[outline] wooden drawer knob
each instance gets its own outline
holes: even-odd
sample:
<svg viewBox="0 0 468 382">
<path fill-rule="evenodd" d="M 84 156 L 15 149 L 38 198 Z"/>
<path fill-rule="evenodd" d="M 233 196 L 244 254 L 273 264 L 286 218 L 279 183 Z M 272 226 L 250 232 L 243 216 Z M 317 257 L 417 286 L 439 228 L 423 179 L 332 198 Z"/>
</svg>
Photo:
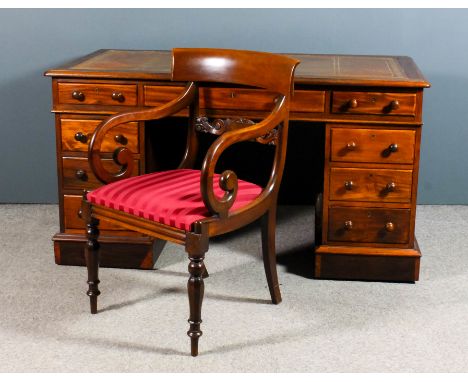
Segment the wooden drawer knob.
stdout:
<svg viewBox="0 0 468 382">
<path fill-rule="evenodd" d="M 126 145 L 128 143 L 128 139 L 122 134 L 118 134 L 120 135 L 115 135 L 114 140 L 118 143 L 124 145 Z"/>
<path fill-rule="evenodd" d="M 80 208 L 77 212 L 77 215 L 81 220 L 82 216 L 82 211 Z"/>
<path fill-rule="evenodd" d="M 84 93 L 80 92 L 82 91 L 76 91 L 76 90 L 72 92 L 72 98 L 79 101 L 84 101 L 85 97 Z"/>
<path fill-rule="evenodd" d="M 353 141 L 352 141 L 348 143 L 347 142 L 346 148 L 347 150 L 352 151 L 356 149 L 357 148 L 357 144 Z"/>
<path fill-rule="evenodd" d="M 386 231 L 391 232 L 393 232 L 395 228 L 394 224 L 391 222 L 387 222 L 385 226 Z"/>
<path fill-rule="evenodd" d="M 394 153 L 398 151 L 398 144 L 394 143 L 393 143 L 389 145 L 388 149 L 390 153 Z"/>
<path fill-rule="evenodd" d="M 396 186 L 395 182 L 390 182 L 386 185 L 385 189 L 387 192 L 391 192 L 395 191 L 396 187 Z"/>
<path fill-rule="evenodd" d="M 86 171 L 81 169 L 78 169 L 75 173 L 76 178 L 81 180 L 86 181 L 88 178 Z"/>
<path fill-rule="evenodd" d="M 87 135 L 81 132 L 77 132 L 74 137 L 75 140 L 80 142 L 83 143 L 87 143 L 88 137 Z"/>
<path fill-rule="evenodd" d="M 349 100 L 347 104 L 348 108 L 356 108 L 358 107 L 358 103 L 357 99 L 353 99 Z"/>
<path fill-rule="evenodd" d="M 352 190 L 355 185 L 353 181 L 345 181 L 344 184 L 345 189 L 349 191 Z"/>
<path fill-rule="evenodd" d="M 349 231 L 352 230 L 353 225 L 352 221 L 349 220 L 344 222 L 344 226 L 345 230 Z"/>
<path fill-rule="evenodd" d="M 112 97 L 113 100 L 120 102 L 124 102 L 125 100 L 125 95 L 124 97 L 123 93 L 119 92 L 113 92 L 111 97 Z"/>
<path fill-rule="evenodd" d="M 391 110 L 395 110 L 399 109 L 400 105 L 398 100 L 394 100 L 390 102 L 389 109 Z"/>
</svg>

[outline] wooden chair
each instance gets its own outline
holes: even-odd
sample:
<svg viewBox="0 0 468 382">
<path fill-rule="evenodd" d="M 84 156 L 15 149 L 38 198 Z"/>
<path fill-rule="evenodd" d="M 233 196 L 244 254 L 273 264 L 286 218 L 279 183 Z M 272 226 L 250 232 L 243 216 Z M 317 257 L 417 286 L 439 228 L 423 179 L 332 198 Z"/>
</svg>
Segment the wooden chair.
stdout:
<svg viewBox="0 0 468 382">
<path fill-rule="evenodd" d="M 281 297 L 276 269 L 275 232 L 277 198 L 285 161 L 288 131 L 289 108 L 295 67 L 300 61 L 284 56 L 259 52 L 217 49 L 173 49 L 172 80 L 188 82 L 180 96 L 163 106 L 116 114 L 103 121 L 96 129 L 90 142 L 88 155 L 90 166 L 96 176 L 106 185 L 83 195 L 82 211 L 87 230 L 87 243 L 85 248 L 91 313 L 97 313 L 99 253 L 99 221 L 103 220 L 150 236 L 184 245 L 189 259 L 188 291 L 190 311 L 188 336 L 191 340 L 191 356 L 198 356 L 198 341 L 201 334 L 201 309 L 204 291 L 204 278 L 208 275 L 204 263 L 210 237 L 233 231 L 258 219 L 262 218 L 262 243 L 264 267 L 273 304 L 281 303 Z M 104 137 L 109 130 L 121 124 L 133 121 L 145 121 L 163 118 L 183 110 L 189 106 L 189 125 L 185 152 L 178 169 L 131 177 L 133 162 L 131 152 L 123 146 L 114 151 L 114 161 L 121 167 L 117 173 L 110 173 L 103 167 L 100 149 Z M 216 131 L 219 136 L 209 148 L 199 171 L 193 169 L 198 147 L 198 142 L 196 125 L 200 126 L 198 99 L 199 82 L 208 83 L 227 83 L 262 88 L 277 94 L 274 109 L 266 118 L 257 123 L 234 122 L 224 131 Z M 215 175 L 215 167 L 221 154 L 234 143 L 249 140 L 276 145 L 271 175 L 265 188 L 237 179 L 235 172 L 228 170 Z"/>
</svg>

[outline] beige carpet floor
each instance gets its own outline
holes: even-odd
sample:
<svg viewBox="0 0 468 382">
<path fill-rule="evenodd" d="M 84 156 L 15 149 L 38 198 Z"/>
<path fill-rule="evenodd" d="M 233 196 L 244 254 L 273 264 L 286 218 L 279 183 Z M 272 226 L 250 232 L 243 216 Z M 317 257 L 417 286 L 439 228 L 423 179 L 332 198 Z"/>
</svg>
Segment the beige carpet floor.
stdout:
<svg viewBox="0 0 468 382">
<path fill-rule="evenodd" d="M 88 313 L 84 268 L 54 265 L 51 237 L 57 230 L 57 205 L 0 205 L 0 372 L 7 372 L 103 372 L 198 372 L 456 372 L 468 372 L 468 206 L 419 206 L 417 218 L 417 236 L 422 251 L 421 280 L 415 284 L 316 280 L 311 278 L 312 260 L 310 253 L 313 243 L 313 210 L 309 207 L 281 208 L 277 240 L 280 281 L 282 285 L 283 303 L 277 306 L 271 305 L 261 262 L 259 230 L 254 227 L 215 241 L 205 259 L 211 276 L 205 282 L 206 294 L 203 309 L 203 336 L 200 341 L 200 357 L 190 358 L 187 332 L 188 303 L 185 290 L 187 262 L 182 247 L 167 245 L 153 271 L 101 269 L 100 314 L 92 316 Z"/>
</svg>

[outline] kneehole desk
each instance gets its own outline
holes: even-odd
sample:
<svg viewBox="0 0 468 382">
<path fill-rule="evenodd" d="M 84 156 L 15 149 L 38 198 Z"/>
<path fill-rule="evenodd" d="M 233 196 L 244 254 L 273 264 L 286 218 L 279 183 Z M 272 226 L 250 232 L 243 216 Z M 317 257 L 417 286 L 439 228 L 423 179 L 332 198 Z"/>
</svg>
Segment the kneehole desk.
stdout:
<svg viewBox="0 0 468 382">
<path fill-rule="evenodd" d="M 315 278 L 405 281 L 418 281 L 421 254 L 414 235 L 422 119 L 423 90 L 430 86 L 410 57 L 290 54 L 301 60 L 295 74 L 295 91 L 291 106 L 291 121 L 303 121 L 314 126 L 321 125 L 325 128 L 323 186 L 317 196 L 315 222 Z M 87 146 L 94 128 L 108 115 L 137 108 L 158 106 L 176 97 L 186 84 L 170 81 L 171 53 L 167 51 L 100 50 L 44 74 L 52 78 L 53 102 L 52 111 L 55 115 L 60 217 L 60 231 L 53 237 L 56 264 L 84 265 L 83 250 L 85 241 L 84 224 L 80 217 L 81 190 L 97 188 L 100 184 L 87 166 Z M 274 95 L 256 88 L 221 87 L 203 87 L 200 92 L 200 114 L 209 121 L 225 118 L 261 119 L 272 108 Z M 162 242 L 102 222 L 101 266 L 152 269 Z M 112 153 L 117 147 L 126 146 L 134 153 L 135 176 L 157 168 L 152 154 L 151 137 L 143 123 L 132 123 L 115 128 L 102 147 L 107 153 L 106 166 L 113 168 Z"/>
</svg>

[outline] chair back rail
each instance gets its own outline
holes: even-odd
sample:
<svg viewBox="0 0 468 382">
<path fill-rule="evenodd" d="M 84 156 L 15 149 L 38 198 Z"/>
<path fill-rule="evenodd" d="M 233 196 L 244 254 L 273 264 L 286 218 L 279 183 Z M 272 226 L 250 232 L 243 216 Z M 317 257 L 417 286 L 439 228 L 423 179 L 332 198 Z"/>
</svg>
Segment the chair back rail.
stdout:
<svg viewBox="0 0 468 382">
<path fill-rule="evenodd" d="M 236 84 L 264 88 L 285 95 L 291 94 L 293 88 L 292 84 L 294 70 L 299 61 L 290 57 L 271 53 L 240 50 L 205 48 L 173 48 L 172 80 L 179 81 L 214 82 Z"/>
</svg>

